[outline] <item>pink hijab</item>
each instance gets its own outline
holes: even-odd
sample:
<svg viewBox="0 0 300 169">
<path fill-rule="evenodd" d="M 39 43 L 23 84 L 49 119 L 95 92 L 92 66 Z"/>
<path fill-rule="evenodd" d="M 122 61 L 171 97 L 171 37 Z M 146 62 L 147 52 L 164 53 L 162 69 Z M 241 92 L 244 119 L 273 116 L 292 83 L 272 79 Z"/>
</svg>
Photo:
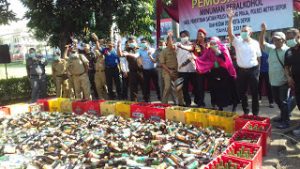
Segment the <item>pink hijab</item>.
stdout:
<svg viewBox="0 0 300 169">
<path fill-rule="evenodd" d="M 198 57 L 195 62 L 196 62 L 196 68 L 198 73 L 203 74 L 207 73 L 208 72 L 212 69 L 214 68 L 214 63 L 217 61 L 219 63 L 220 67 L 222 67 L 226 69 L 232 77 L 236 78 L 236 72 L 231 59 L 228 48 L 223 44 L 221 42 L 219 38 L 217 37 L 213 37 L 209 40 L 211 41 L 215 41 L 225 58 L 225 61 L 221 58 L 217 56 L 216 55 L 214 51 L 210 48 L 209 48 L 204 51 L 203 52 L 202 56 Z"/>
</svg>

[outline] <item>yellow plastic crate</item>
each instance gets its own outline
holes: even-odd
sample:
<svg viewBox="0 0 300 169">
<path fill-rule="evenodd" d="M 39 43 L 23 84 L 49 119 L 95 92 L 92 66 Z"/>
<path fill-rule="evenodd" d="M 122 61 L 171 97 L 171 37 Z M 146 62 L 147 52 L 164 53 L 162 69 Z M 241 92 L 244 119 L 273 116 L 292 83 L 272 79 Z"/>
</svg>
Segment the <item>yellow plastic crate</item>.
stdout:
<svg viewBox="0 0 300 169">
<path fill-rule="evenodd" d="M 23 114 L 29 111 L 29 104 L 25 103 L 20 103 L 16 104 L 5 106 L 9 108 L 10 115 L 12 116 L 16 116 L 22 114 Z"/>
<path fill-rule="evenodd" d="M 208 118 L 209 122 L 209 126 L 223 129 L 225 132 L 229 133 L 233 133 L 234 131 L 235 120 L 238 116 L 238 114 L 237 113 L 229 112 L 219 111 L 213 110 L 209 112 Z"/>
<path fill-rule="evenodd" d="M 169 120 L 179 122 L 186 123 L 185 117 L 186 111 L 190 108 L 178 106 L 171 106 L 173 107 L 168 107 L 165 109 L 166 119 Z"/>
<path fill-rule="evenodd" d="M 119 101 L 121 102 L 117 102 L 115 108 L 115 114 L 116 116 L 120 116 L 124 118 L 129 118 L 131 117 L 130 106 L 132 104 L 136 102 L 123 101 Z"/>
<path fill-rule="evenodd" d="M 65 100 L 67 100 L 67 98 L 53 98 L 55 99 L 50 99 L 48 100 L 49 108 L 49 112 L 60 112 L 61 110 L 61 102 Z"/>
<path fill-rule="evenodd" d="M 100 105 L 100 111 L 102 116 L 106 116 L 111 114 L 115 114 L 116 110 L 116 105 L 117 101 L 104 101 L 106 102 L 101 102 Z"/>
<path fill-rule="evenodd" d="M 191 124 L 197 127 L 200 127 L 205 128 L 209 126 L 208 115 L 209 115 L 209 111 L 208 109 L 198 108 L 192 108 L 188 110 L 187 110 L 185 115 L 187 124 Z"/>
<path fill-rule="evenodd" d="M 67 100 L 63 100 L 60 105 L 60 112 L 65 113 L 73 112 L 72 111 L 72 104 L 73 100 L 69 99 L 65 99 Z"/>
</svg>

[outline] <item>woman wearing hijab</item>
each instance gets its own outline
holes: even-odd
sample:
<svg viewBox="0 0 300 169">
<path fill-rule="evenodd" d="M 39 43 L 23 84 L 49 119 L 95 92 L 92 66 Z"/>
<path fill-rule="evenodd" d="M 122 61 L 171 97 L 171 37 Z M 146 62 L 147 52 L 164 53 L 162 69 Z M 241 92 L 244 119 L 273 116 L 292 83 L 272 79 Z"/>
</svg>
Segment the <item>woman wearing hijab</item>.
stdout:
<svg viewBox="0 0 300 169">
<path fill-rule="evenodd" d="M 219 108 L 219 110 L 223 110 L 223 108 L 229 105 L 234 105 L 233 109 L 235 109 L 236 105 L 238 101 L 235 90 L 233 88 L 234 80 L 236 77 L 236 72 L 233 65 L 228 49 L 225 45 L 221 43 L 220 39 L 217 37 L 212 37 L 209 42 L 207 50 L 204 50 L 201 56 L 196 59 L 196 64 L 197 72 L 201 74 L 207 74 L 208 76 L 209 84 L 213 101 Z"/>
</svg>

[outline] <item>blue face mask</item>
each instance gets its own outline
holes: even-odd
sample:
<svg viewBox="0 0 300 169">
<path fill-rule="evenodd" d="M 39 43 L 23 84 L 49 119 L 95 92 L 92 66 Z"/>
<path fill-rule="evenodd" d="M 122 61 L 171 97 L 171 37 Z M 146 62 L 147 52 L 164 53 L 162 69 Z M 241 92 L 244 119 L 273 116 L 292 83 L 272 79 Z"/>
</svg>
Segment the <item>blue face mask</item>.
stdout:
<svg viewBox="0 0 300 169">
<path fill-rule="evenodd" d="M 137 44 L 136 46 L 136 43 L 129 43 L 129 47 L 132 48 L 136 48 Z"/>
<path fill-rule="evenodd" d="M 141 49 L 145 50 L 147 47 L 146 43 L 142 43 L 139 45 Z"/>
<path fill-rule="evenodd" d="M 56 61 L 60 60 L 59 59 L 59 56 L 55 56 L 52 58 Z"/>
<path fill-rule="evenodd" d="M 293 47 L 297 45 L 297 43 L 296 39 L 290 39 L 289 41 L 288 39 L 286 43 L 288 47 Z"/>
<path fill-rule="evenodd" d="M 249 38 L 249 33 L 247 32 L 241 32 L 241 34 L 240 34 L 242 39 L 245 40 Z"/>
<path fill-rule="evenodd" d="M 36 57 L 36 53 L 32 53 L 27 56 L 30 58 L 35 58 Z"/>
</svg>

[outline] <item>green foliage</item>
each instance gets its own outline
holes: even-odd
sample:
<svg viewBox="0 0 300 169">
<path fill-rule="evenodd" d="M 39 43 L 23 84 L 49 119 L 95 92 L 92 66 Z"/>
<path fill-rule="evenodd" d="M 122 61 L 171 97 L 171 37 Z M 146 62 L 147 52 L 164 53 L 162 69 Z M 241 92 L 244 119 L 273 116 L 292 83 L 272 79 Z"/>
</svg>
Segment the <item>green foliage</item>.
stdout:
<svg viewBox="0 0 300 169">
<path fill-rule="evenodd" d="M 10 3 L 7 2 L 7 0 L 0 0 L 0 25 L 4 25 L 9 23 L 9 21 L 15 21 L 17 20 L 16 15 L 14 12 L 9 9 Z"/>
<path fill-rule="evenodd" d="M 28 10 L 25 16 L 29 21 L 28 25 L 33 31 L 36 37 L 39 39 L 49 40 L 49 44 L 52 46 L 58 46 L 62 49 L 69 39 L 70 35 L 75 35 L 87 38 L 89 38 L 89 32 L 96 32 L 101 37 L 109 37 L 111 26 L 114 22 L 118 24 L 121 34 L 146 35 L 151 33 L 150 26 L 154 24 L 151 17 L 154 11 L 153 5 L 155 1 L 153 0 L 112 0 L 108 1 L 74 0 L 21 0 Z M 93 17 L 94 14 L 96 22 L 90 22 Z"/>
<path fill-rule="evenodd" d="M 18 78 L 4 79 L 0 80 L 0 102 L 2 105 L 4 104 L 13 102 L 15 100 L 28 100 L 30 99 L 31 89 L 29 79 L 26 77 L 22 77 L 24 78 Z M 48 95 L 53 95 L 55 92 L 55 86 L 54 84 L 51 76 L 47 76 L 47 85 Z"/>
</svg>

